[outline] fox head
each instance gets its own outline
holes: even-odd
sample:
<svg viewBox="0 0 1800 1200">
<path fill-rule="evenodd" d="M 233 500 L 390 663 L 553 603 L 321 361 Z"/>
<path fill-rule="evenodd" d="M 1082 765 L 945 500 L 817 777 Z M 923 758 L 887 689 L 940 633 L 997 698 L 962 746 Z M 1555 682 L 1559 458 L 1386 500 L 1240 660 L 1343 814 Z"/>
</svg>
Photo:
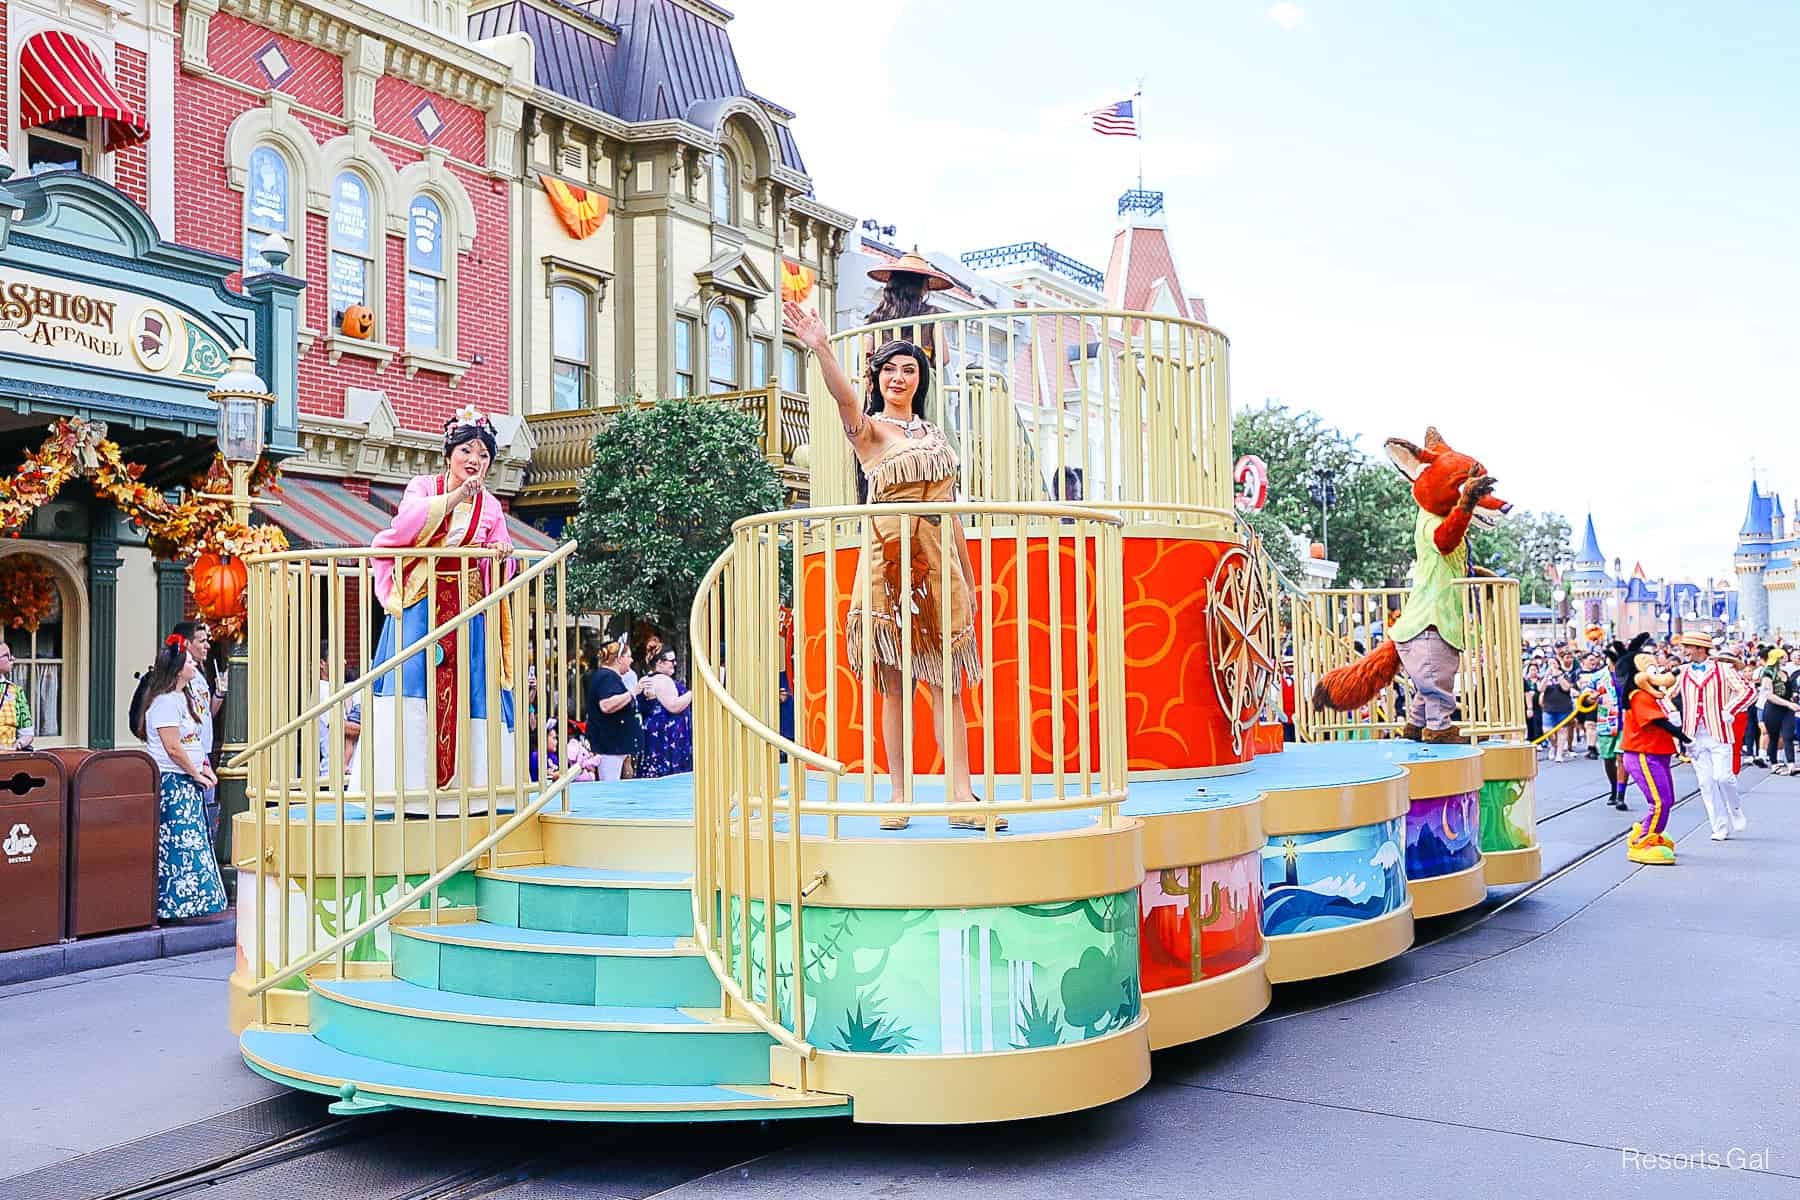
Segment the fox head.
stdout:
<svg viewBox="0 0 1800 1200">
<path fill-rule="evenodd" d="M 1466 481 L 1487 476 L 1487 470 L 1477 459 L 1453 449 L 1441 436 L 1435 427 L 1427 427 L 1423 447 L 1399 438 L 1387 439 L 1385 448 L 1391 460 L 1411 481 L 1414 500 L 1423 509 L 1439 517 L 1447 517 L 1457 505 Z M 1512 505 L 1489 493 L 1480 497 L 1471 516 L 1472 522 L 1482 528 L 1492 527 L 1500 514 L 1508 513 Z"/>
</svg>

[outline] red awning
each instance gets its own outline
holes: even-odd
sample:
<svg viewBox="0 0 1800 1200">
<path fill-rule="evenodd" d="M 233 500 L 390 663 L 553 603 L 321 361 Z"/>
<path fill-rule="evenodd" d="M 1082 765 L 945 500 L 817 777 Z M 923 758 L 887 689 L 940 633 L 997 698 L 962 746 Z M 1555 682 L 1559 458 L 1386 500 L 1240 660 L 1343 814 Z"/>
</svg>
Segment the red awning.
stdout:
<svg viewBox="0 0 1800 1200">
<path fill-rule="evenodd" d="M 143 142 L 150 135 L 145 115 L 130 106 L 108 80 L 99 57 L 91 47 L 66 31 L 50 30 L 31 37 L 21 50 L 19 59 L 20 125 L 25 129 L 72 117 L 100 118 L 106 121 L 105 144 L 108 151 Z"/>
</svg>

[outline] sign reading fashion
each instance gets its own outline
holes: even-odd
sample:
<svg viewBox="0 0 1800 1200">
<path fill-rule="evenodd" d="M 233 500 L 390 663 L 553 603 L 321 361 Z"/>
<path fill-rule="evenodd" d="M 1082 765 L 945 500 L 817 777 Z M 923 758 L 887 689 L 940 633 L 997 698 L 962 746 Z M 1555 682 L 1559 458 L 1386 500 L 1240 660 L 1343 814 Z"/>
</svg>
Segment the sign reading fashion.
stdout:
<svg viewBox="0 0 1800 1200">
<path fill-rule="evenodd" d="M 52 360 L 63 365 L 97 367 L 143 374 L 176 376 L 209 382 L 222 376 L 228 365 L 226 350 L 219 336 L 197 320 L 166 302 L 117 289 L 11 268 L 0 268 L 0 354 Z"/>
</svg>

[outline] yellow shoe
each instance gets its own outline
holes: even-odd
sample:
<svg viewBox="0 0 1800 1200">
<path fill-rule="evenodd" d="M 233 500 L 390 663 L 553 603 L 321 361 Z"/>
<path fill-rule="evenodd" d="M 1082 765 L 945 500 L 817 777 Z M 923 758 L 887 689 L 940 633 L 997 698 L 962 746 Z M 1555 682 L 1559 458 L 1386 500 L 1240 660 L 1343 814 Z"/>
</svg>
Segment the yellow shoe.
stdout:
<svg viewBox="0 0 1800 1200">
<path fill-rule="evenodd" d="M 879 823 L 879 829 L 886 831 L 894 831 L 907 829 L 909 825 L 909 817 L 894 815 L 882 817 Z"/>
<path fill-rule="evenodd" d="M 950 817 L 949 824 L 953 828 L 985 830 L 987 826 L 985 818 L 975 816 L 963 816 L 959 815 Z M 995 830 L 1002 830 L 1008 828 L 1007 818 L 1003 816 L 995 816 L 993 823 Z"/>
<path fill-rule="evenodd" d="M 1673 865 L 1676 861 L 1673 849 L 1658 842 L 1645 842 L 1640 844 L 1633 844 L 1628 847 L 1628 861 L 1644 865 Z"/>
</svg>

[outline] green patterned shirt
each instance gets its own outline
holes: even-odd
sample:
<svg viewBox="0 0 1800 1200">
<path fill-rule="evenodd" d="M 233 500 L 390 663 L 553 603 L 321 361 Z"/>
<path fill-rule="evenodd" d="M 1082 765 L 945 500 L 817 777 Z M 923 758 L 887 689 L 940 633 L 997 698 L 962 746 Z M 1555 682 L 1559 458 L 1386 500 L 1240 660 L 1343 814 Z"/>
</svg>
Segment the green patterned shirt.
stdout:
<svg viewBox="0 0 1800 1200">
<path fill-rule="evenodd" d="M 1467 546 L 1466 539 L 1447 557 L 1438 551 L 1433 538 L 1443 519 L 1420 509 L 1415 524 L 1415 580 L 1400 618 L 1387 635 L 1396 643 L 1407 642 L 1434 625 L 1446 642 L 1460 652 L 1463 648 L 1463 601 L 1454 581 L 1467 574 Z"/>
<path fill-rule="evenodd" d="M 11 706 L 14 719 L 13 723 L 18 737 L 33 732 L 33 718 L 27 697 L 22 689 L 8 680 L 0 679 L 0 711 Z M 16 740 L 13 746 L 0 747 L 5 750 L 13 749 L 16 745 Z"/>
</svg>

